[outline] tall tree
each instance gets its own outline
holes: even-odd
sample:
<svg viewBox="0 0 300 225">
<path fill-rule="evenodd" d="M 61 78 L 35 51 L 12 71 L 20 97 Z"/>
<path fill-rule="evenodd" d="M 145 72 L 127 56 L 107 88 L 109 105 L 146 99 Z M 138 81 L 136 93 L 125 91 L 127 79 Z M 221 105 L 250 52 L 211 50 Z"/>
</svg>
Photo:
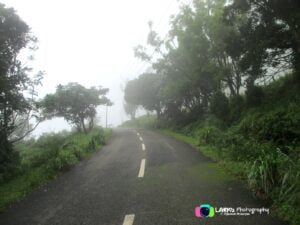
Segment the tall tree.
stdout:
<svg viewBox="0 0 300 225">
<path fill-rule="evenodd" d="M 27 135 L 36 127 L 38 123 L 30 129 L 29 129 L 21 135 L 13 135 L 20 127 L 27 126 L 27 122 L 33 118 L 38 118 L 35 96 L 36 95 L 34 87 L 40 83 L 43 74 L 39 73 L 33 80 L 29 76 L 30 68 L 24 67 L 18 57 L 21 50 L 27 47 L 33 49 L 37 39 L 30 33 L 30 29 L 26 23 L 17 15 L 14 9 L 4 7 L 6 6 L 0 3 L 0 180 L 6 176 L 7 172 L 13 164 L 13 160 L 16 155 L 13 150 L 12 145 L 14 142 L 23 138 Z"/>
</svg>

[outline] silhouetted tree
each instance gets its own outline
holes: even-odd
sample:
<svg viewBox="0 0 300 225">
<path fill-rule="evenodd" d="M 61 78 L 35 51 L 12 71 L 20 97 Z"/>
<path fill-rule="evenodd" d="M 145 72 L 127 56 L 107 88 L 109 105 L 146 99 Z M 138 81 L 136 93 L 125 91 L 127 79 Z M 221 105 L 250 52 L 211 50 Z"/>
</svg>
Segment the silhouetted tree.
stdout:
<svg viewBox="0 0 300 225">
<path fill-rule="evenodd" d="M 55 93 L 46 95 L 44 99 L 40 102 L 40 106 L 42 109 L 42 114 L 47 118 L 59 117 L 63 117 L 67 121 L 72 124 L 76 126 L 77 130 L 80 132 L 84 131 L 86 133 L 90 131 L 93 127 L 96 114 L 96 110 L 97 106 L 102 105 L 112 105 L 111 101 L 105 96 L 108 93 L 109 89 L 100 87 L 98 88 L 94 87 L 90 88 L 86 88 L 80 84 L 74 83 L 70 83 L 66 85 L 59 85 L 57 88 Z"/>
</svg>

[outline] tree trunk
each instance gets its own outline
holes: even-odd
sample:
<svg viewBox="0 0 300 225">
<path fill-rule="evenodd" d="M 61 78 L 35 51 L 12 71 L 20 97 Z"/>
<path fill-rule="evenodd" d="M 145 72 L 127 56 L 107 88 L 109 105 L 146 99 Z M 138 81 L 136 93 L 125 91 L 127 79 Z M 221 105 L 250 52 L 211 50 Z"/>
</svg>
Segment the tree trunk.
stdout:
<svg viewBox="0 0 300 225">
<path fill-rule="evenodd" d="M 156 109 L 157 117 L 157 122 L 159 123 L 156 124 L 156 128 L 159 128 L 160 127 L 159 124 L 161 120 L 161 110 L 158 106 Z"/>
<path fill-rule="evenodd" d="M 93 129 L 94 125 L 94 117 L 91 117 L 90 119 L 89 126 L 88 130 L 91 131 Z"/>
<path fill-rule="evenodd" d="M 88 132 L 85 126 L 84 119 L 82 116 L 81 121 L 81 125 L 84 131 L 84 133 L 88 133 Z"/>
</svg>

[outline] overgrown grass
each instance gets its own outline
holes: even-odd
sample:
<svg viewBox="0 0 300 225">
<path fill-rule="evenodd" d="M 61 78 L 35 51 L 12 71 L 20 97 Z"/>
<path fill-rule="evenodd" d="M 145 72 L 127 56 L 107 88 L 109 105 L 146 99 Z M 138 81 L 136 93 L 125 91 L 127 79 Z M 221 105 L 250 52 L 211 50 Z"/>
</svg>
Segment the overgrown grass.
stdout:
<svg viewBox="0 0 300 225">
<path fill-rule="evenodd" d="M 158 131 L 166 135 L 173 137 L 186 143 L 189 144 L 198 150 L 206 156 L 218 163 L 219 167 L 223 169 L 228 173 L 231 175 L 240 179 L 245 179 L 247 172 L 246 174 L 247 165 L 245 165 L 245 163 L 238 162 L 227 159 L 225 159 L 220 155 L 218 150 L 214 146 L 206 145 L 202 145 L 200 144 L 198 139 L 192 136 L 188 136 L 188 135 L 173 131 L 165 129 L 161 130 Z"/>
<path fill-rule="evenodd" d="M 222 169 L 235 176 L 248 182 L 250 188 L 260 197 L 271 200 L 273 208 L 280 217 L 291 222 L 292 225 L 296 225 L 300 220 L 300 167 L 298 135 L 287 135 L 290 139 L 290 145 L 283 145 L 283 142 L 278 143 L 278 138 L 270 139 L 277 129 L 281 129 L 281 135 L 285 136 L 287 132 L 291 133 L 290 130 L 296 131 L 298 129 L 283 129 L 282 126 L 288 126 L 284 121 L 277 121 L 280 125 L 276 125 L 275 121 L 272 122 L 274 128 L 269 130 L 270 138 L 261 140 L 258 136 L 261 134 L 265 136 L 264 131 L 256 132 L 252 135 L 247 136 L 254 125 L 248 122 L 243 120 L 236 126 L 226 130 L 220 130 L 219 128 L 211 126 L 202 126 L 200 122 L 197 126 L 189 126 L 176 131 L 166 130 L 161 130 L 160 132 L 185 142 L 193 146 L 204 154 L 217 162 Z M 261 115 L 260 119 L 255 126 L 259 126 L 260 122 L 267 130 L 269 125 L 266 121 L 269 121 L 269 117 L 274 115 L 273 111 L 269 114 Z M 244 134 L 240 131 L 241 127 L 247 130 Z M 295 123 L 289 122 L 289 127 L 293 127 Z M 257 116 L 253 113 L 252 119 Z M 286 111 L 290 111 L 287 107 Z M 248 124 L 251 127 L 247 128 Z"/>
<path fill-rule="evenodd" d="M 0 211 L 2 211 L 9 205 L 21 199 L 34 189 L 46 183 L 63 171 L 68 169 L 84 158 L 90 155 L 97 150 L 107 142 L 111 134 L 111 130 L 109 129 L 96 128 L 88 134 L 66 132 L 47 134 L 43 135 L 37 140 L 32 139 L 18 144 L 16 148 L 19 153 L 21 158 L 21 162 L 19 166 L 19 171 L 18 175 L 11 179 L 0 185 Z"/>
</svg>

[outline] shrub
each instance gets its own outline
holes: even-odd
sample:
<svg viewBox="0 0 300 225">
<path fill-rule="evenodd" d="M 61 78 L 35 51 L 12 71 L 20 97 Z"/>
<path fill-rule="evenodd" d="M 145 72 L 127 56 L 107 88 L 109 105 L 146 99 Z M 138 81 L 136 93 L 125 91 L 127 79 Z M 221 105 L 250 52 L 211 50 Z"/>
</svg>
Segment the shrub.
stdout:
<svg viewBox="0 0 300 225">
<path fill-rule="evenodd" d="M 12 144 L 5 139 L 0 136 L 0 148 L 1 149 L 0 154 L 0 183 L 1 183 L 10 178 L 18 173 L 18 165 L 19 167 L 20 160 L 18 152 L 14 151 Z"/>
<path fill-rule="evenodd" d="M 278 182 L 279 176 L 277 156 L 276 152 L 270 153 L 269 151 L 268 153 L 263 150 L 262 150 L 260 155 L 253 163 L 249 171 L 248 178 L 248 180 L 250 187 L 260 190 L 269 196 Z"/>
<path fill-rule="evenodd" d="M 72 150 L 71 150 L 76 158 L 79 160 L 80 160 L 86 156 L 87 154 L 87 152 L 83 149 L 82 149 L 77 146 L 72 146 Z"/>
<path fill-rule="evenodd" d="M 233 123 L 237 122 L 241 119 L 242 115 L 245 110 L 245 101 L 243 97 L 244 96 L 237 95 L 239 96 L 234 96 L 229 99 L 229 105 L 230 111 L 228 116 L 231 123 Z"/>
<path fill-rule="evenodd" d="M 202 144 L 206 145 L 205 144 L 215 145 L 219 146 L 221 144 L 219 143 L 223 141 L 222 135 L 223 137 L 223 133 L 221 130 L 214 126 L 205 126 L 197 132 L 197 134 L 200 146 Z"/>
<path fill-rule="evenodd" d="M 248 87 L 245 94 L 246 94 L 246 103 L 248 107 L 256 107 L 261 105 L 263 101 L 264 97 L 264 95 L 263 88 L 259 86 L 248 86 Z"/>
<path fill-rule="evenodd" d="M 251 136 L 256 138 L 261 141 L 270 141 L 278 145 L 294 145 L 299 142 L 300 132 L 300 107 L 295 104 L 291 104 L 286 108 L 281 108 L 274 110 L 267 113 L 257 113 L 249 115 L 240 123 L 238 131 L 245 136 Z"/>
<path fill-rule="evenodd" d="M 211 101 L 210 109 L 213 114 L 218 118 L 224 122 L 222 123 L 228 124 L 231 122 L 228 117 L 229 111 L 229 101 L 225 94 L 219 91 L 215 93 L 212 98 Z"/>
<path fill-rule="evenodd" d="M 249 170 L 248 175 L 248 181 L 250 186 L 256 190 L 258 190 L 266 195 L 266 197 L 271 198 L 278 209 L 278 211 L 282 217 L 294 218 L 293 219 L 295 223 L 299 219 L 300 199 L 300 160 L 293 160 L 287 155 L 283 153 L 278 149 L 272 152 L 268 152 L 262 151 L 260 155 L 253 163 Z"/>
<path fill-rule="evenodd" d="M 70 149 L 67 149 L 59 151 L 59 153 L 56 158 L 51 159 L 49 163 L 48 164 L 48 168 L 51 170 L 59 171 L 62 170 L 67 169 L 71 166 L 75 164 L 78 160 L 71 150 Z"/>
<path fill-rule="evenodd" d="M 17 147 L 19 153 L 20 151 L 21 161 L 21 171 L 24 173 L 32 168 L 41 167 L 45 165 L 50 169 L 59 170 L 67 168 L 74 164 L 78 160 L 82 159 L 90 151 L 94 151 L 101 145 L 105 144 L 105 136 L 103 128 L 95 128 L 91 133 L 87 134 L 66 132 L 62 132 L 55 134 L 52 133 L 47 135 L 47 134 L 42 135 L 39 139 L 34 142 L 31 140 L 30 142 L 26 141 L 22 142 Z"/>
<path fill-rule="evenodd" d="M 105 136 L 104 129 L 102 128 L 97 128 L 92 135 L 92 140 L 96 146 L 99 145 L 104 145 L 106 141 Z"/>
</svg>

